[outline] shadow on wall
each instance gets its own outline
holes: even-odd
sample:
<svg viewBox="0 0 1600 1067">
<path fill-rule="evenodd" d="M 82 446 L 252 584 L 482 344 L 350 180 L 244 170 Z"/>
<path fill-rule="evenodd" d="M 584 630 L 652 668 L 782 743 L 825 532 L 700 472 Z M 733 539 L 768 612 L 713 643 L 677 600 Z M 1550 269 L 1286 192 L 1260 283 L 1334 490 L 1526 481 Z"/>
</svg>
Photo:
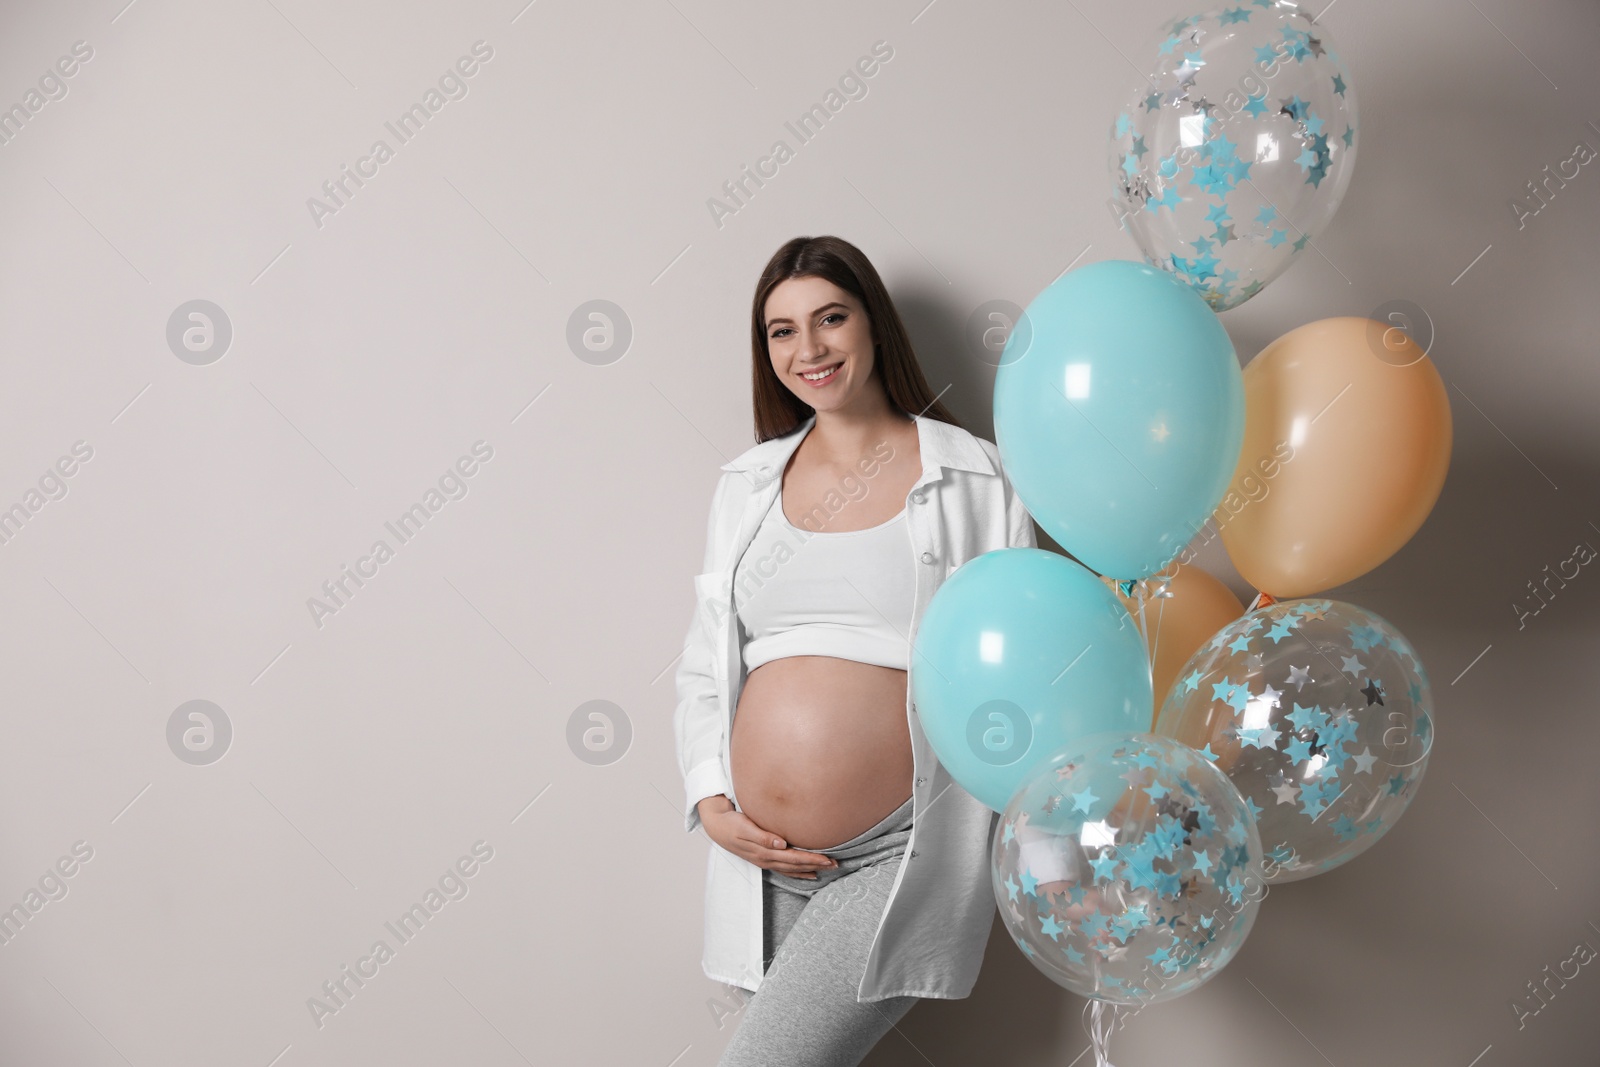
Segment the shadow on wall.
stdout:
<svg viewBox="0 0 1600 1067">
<path fill-rule="evenodd" d="M 944 390 L 941 399 L 969 431 L 993 441 L 993 401 L 995 368 L 964 345 L 968 310 L 954 305 L 948 288 L 906 286 L 896 288 L 893 299 L 911 338 L 919 362 L 934 394 Z"/>
<path fill-rule="evenodd" d="M 1516 414 L 1500 411 L 1493 396 L 1472 398 L 1496 409 L 1495 425 L 1450 381 L 1451 371 L 1442 367 L 1452 409 L 1455 449 L 1445 485 L 1429 519 L 1393 557 L 1363 577 L 1319 594 L 1356 603 L 1382 614 L 1413 639 L 1486 632 L 1486 643 L 1565 615 L 1562 599 L 1572 602 L 1600 594 L 1600 576 L 1588 593 L 1589 567 L 1568 561 L 1581 541 L 1600 551 L 1600 495 L 1600 463 L 1574 441 L 1550 436 L 1546 424 L 1515 423 Z M 966 312 L 951 305 L 947 291 L 930 287 L 896 292 L 895 298 L 931 387 L 973 434 L 994 440 L 992 401 L 995 369 L 966 346 Z M 1219 536 L 1200 547 L 1197 565 L 1225 581 L 1246 605 L 1256 591 L 1233 568 Z M 1274 338 L 1233 331 L 1243 363 Z M 1448 684 L 1455 671 L 1440 679 L 1446 664 L 1428 664 L 1434 685 Z M 1040 546 L 1066 551 L 1040 530 Z M 1461 350 L 1452 357 L 1460 364 L 1470 353 Z"/>
<path fill-rule="evenodd" d="M 1300 961 L 1291 948 L 1340 929 L 1352 966 L 1390 951 L 1402 936 L 1411 943 L 1387 980 L 1376 981 L 1359 1000 L 1403 996 L 1407 984 L 1448 988 L 1448 999 L 1482 1013 L 1482 1041 L 1516 1041 L 1504 998 L 1520 988 L 1521 971 L 1472 968 L 1462 950 L 1482 918 L 1443 888 L 1474 877 L 1487 854 L 1499 891 L 1538 898 L 1550 887 L 1507 847 L 1498 853 L 1493 829 L 1461 801 L 1457 781 L 1504 821 L 1517 810 L 1505 782 L 1537 780 L 1542 770 L 1536 752 L 1507 759 L 1508 731 L 1521 728 L 1503 713 L 1523 685 L 1502 671 L 1559 673 L 1559 657 L 1595 628 L 1600 594 L 1600 556 L 1587 565 L 1577 546 L 1600 548 L 1600 463 L 1582 441 L 1505 410 L 1507 397 L 1476 396 L 1499 429 L 1448 380 L 1454 425 L 1453 461 L 1440 498 L 1422 528 L 1390 560 L 1358 579 L 1320 594 L 1358 604 L 1386 617 L 1414 642 L 1428 670 L 1445 743 L 1430 769 L 1430 782 L 1404 821 L 1356 863 L 1308 882 L 1277 888 L 1229 977 L 1239 997 L 1252 997 L 1243 977 L 1266 989 L 1290 989 Z M 1084 1000 L 1052 985 L 1017 950 L 996 916 L 980 981 L 969 999 L 920 1003 L 864 1062 L 882 1067 L 940 1062 L 1020 1065 L 1065 1063 L 1089 1044 L 1080 1022 Z M 993 368 L 963 347 L 964 317 L 943 292 L 895 294 L 930 383 L 971 432 L 992 439 Z M 1388 930 L 1410 912 L 1402 906 L 1376 924 L 1366 902 L 1392 896 L 1397 885 L 1450 901 L 1424 929 Z M 1253 590 L 1236 574 L 1218 537 L 1202 549 L 1196 564 L 1227 581 L 1246 603 Z M 1544 729 L 1582 735 L 1583 701 L 1543 701 Z M 1546 837 L 1518 835 L 1519 845 L 1544 858 L 1563 855 L 1552 827 Z M 1541 918 L 1539 936 L 1554 945 L 1567 936 L 1570 916 L 1558 912 Z M 1279 996 L 1277 1006 L 1296 1019 L 1317 1013 L 1312 1000 Z M 1496 788 L 1473 773 L 1494 766 L 1505 776 Z M 1560 882 L 1576 873 L 1557 864 L 1548 872 Z M 1120 1038 L 1159 1019 L 1162 1005 Z M 1458 363 L 1474 356 L 1475 344 L 1455 354 Z M 1040 531 L 1040 546 L 1055 547 Z"/>
</svg>

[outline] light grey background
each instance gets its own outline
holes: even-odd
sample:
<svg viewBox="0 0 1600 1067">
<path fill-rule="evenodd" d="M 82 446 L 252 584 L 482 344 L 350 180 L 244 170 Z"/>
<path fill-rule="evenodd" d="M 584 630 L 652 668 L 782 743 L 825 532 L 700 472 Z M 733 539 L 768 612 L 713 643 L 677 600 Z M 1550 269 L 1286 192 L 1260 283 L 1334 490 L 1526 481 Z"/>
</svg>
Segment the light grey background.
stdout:
<svg viewBox="0 0 1600 1067">
<path fill-rule="evenodd" d="M 0 741 L 0 907 L 17 903 L 78 840 L 94 853 L 0 953 L 0 1063 L 24 1065 L 713 1064 L 736 1023 L 698 967 L 706 838 L 683 835 L 671 731 L 672 687 L 717 466 L 752 443 L 746 315 L 759 266 L 789 236 L 835 232 L 861 245 L 889 281 L 933 386 L 974 432 L 991 437 L 992 371 L 960 341 L 971 310 L 994 298 L 1023 304 L 1071 263 L 1138 256 L 1106 206 L 1104 134 L 1160 21 L 1189 12 L 1165 0 L 989 3 L 954 0 L 756 6 L 723 0 L 364 2 L 137 0 L 24 4 L 0 8 L 0 105 L 11 106 L 80 39 L 94 54 L 0 155 L 0 508 L 18 503 L 78 440 L 94 454 L 0 551 L 4 731 Z M 1600 547 L 1596 268 L 1600 174 L 1593 162 L 1520 231 L 1507 201 L 1582 141 L 1600 148 L 1600 8 L 1584 0 L 1339 0 L 1323 20 L 1353 72 L 1364 131 L 1354 179 L 1336 221 L 1283 277 L 1223 319 L 1244 361 L 1293 326 L 1406 298 L 1427 309 L 1456 420 L 1454 463 L 1434 515 L 1395 559 L 1334 594 L 1390 618 L 1420 650 L 1435 684 L 1438 742 L 1423 790 L 1398 829 L 1353 865 L 1272 891 L 1238 960 L 1203 989 L 1135 1017 L 1112 1044 L 1119 1064 L 1576 1065 L 1596 1062 L 1600 962 L 1590 965 L 1519 1031 L 1510 1004 L 1584 940 L 1600 948 L 1595 614 L 1600 578 L 1587 569 L 1520 631 L 1512 604 L 1581 540 Z M 1086 1064 L 1080 1002 L 1035 973 L 997 923 L 974 996 L 919 1005 L 868 1061 L 881 1064 Z M 895 55 L 824 131 L 719 228 L 705 203 L 881 39 Z M 467 87 L 319 228 L 306 205 L 479 39 L 494 49 Z M 479 840 L 494 851 L 452 900 L 320 1029 L 306 1005 Z M 479 440 L 494 451 L 413 540 L 319 627 L 306 606 Z M 222 307 L 234 334 L 222 359 L 197 367 L 168 348 L 168 316 L 196 298 Z M 634 334 L 622 358 L 597 366 L 568 349 L 568 317 L 595 298 L 623 308 Z M 222 759 L 195 766 L 168 748 L 168 719 L 191 699 L 220 706 L 234 733 Z M 633 729 L 622 759 L 594 766 L 568 747 L 569 718 L 589 700 L 614 701 Z M 1249 597 L 1215 542 L 1199 561 Z"/>
</svg>

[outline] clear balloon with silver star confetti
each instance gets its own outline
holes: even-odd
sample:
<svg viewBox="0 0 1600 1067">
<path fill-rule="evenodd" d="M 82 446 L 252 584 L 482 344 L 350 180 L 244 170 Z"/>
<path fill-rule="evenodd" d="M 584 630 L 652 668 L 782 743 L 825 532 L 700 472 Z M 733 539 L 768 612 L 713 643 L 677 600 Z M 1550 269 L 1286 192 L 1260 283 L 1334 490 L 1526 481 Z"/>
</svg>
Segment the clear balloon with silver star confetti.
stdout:
<svg viewBox="0 0 1600 1067">
<path fill-rule="evenodd" d="M 1154 47 L 1150 72 L 1112 122 L 1110 149 L 1113 208 L 1151 265 L 1176 274 L 1219 312 L 1243 303 L 1278 275 L 1321 234 L 1334 215 L 1350 179 L 1356 152 L 1357 106 L 1348 69 L 1333 48 L 1327 32 L 1307 10 L 1288 0 L 1250 0 L 1239 5 L 1170 22 Z"/>
<path fill-rule="evenodd" d="M 1396 823 L 1410 803 L 1425 772 L 1433 740 L 1431 689 L 1423 665 L 1408 640 L 1385 619 L 1356 605 L 1325 599 L 1288 599 L 1255 609 L 1222 629 L 1185 664 L 1158 714 L 1154 732 L 1198 749 L 1227 775 L 1254 811 L 1272 884 L 1297 881 L 1339 866 L 1367 850 Z"/>
<path fill-rule="evenodd" d="M 1219 769 L 1186 745 L 1149 733 L 1098 733 L 1067 746 L 1030 775 L 1001 813 L 990 845 L 993 888 L 1005 926 L 1026 957 L 1057 984 L 1080 995 L 1120 1005 L 1154 1003 L 1182 995 L 1208 980 L 1233 958 L 1251 928 L 1266 888 L 1260 839 L 1245 801 Z"/>
</svg>

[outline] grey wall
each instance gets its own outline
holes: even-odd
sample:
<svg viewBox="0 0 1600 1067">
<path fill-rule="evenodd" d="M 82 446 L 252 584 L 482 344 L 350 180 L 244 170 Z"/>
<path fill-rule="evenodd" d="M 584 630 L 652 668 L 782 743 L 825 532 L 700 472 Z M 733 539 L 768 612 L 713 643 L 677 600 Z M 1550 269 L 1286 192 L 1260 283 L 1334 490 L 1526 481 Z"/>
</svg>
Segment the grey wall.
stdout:
<svg viewBox="0 0 1600 1067">
<path fill-rule="evenodd" d="M 1 551 L 0 906 L 23 901 L 64 855 L 73 874 L 0 951 L 0 1062 L 32 1065 L 713 1064 L 734 1026 L 698 966 L 706 838 L 683 835 L 671 733 L 672 681 L 718 465 L 750 444 L 746 304 L 759 266 L 790 235 L 835 232 L 861 244 L 891 283 L 933 384 L 974 431 L 991 437 L 992 372 L 961 340 L 969 315 L 989 299 L 1025 302 L 1071 262 L 1137 256 L 1105 205 L 1105 128 L 1168 1 L 979 4 L 958 0 L 751 6 L 722 0 L 363 2 L 140 0 L 10 4 L 0 14 L 0 103 L 10 106 L 79 40 L 94 53 L 0 154 L 0 507 L 25 502 L 62 456 L 93 450 Z M 1584 941 L 1600 948 L 1595 623 L 1600 577 L 1584 572 L 1520 630 L 1512 604 L 1581 540 L 1600 545 L 1595 272 L 1600 176 L 1592 163 L 1519 231 L 1507 201 L 1581 140 L 1600 148 L 1599 8 L 1583 0 L 1339 1 L 1324 19 L 1355 75 L 1365 137 L 1351 189 L 1321 248 L 1224 320 L 1243 360 L 1297 324 L 1407 299 L 1426 308 L 1457 421 L 1451 475 L 1431 520 L 1394 560 L 1333 595 L 1379 611 L 1413 640 L 1434 679 L 1439 742 L 1422 793 L 1398 828 L 1354 865 L 1272 892 L 1240 957 L 1204 989 L 1135 1017 L 1112 1046 L 1119 1064 L 1593 1064 L 1600 971 L 1590 964 L 1519 1030 L 1510 1003 Z M 1086 1048 L 1078 1001 L 1036 974 L 998 926 L 974 997 L 919 1005 L 870 1063 L 1064 1065 Z M 721 226 L 705 204 L 880 39 L 895 51 L 858 99 Z M 335 213 L 315 219 L 306 202 L 361 157 L 478 40 L 493 57 Z M 573 354 L 568 320 L 597 298 L 622 308 L 633 336 L 600 365 Z M 232 341 L 192 364 L 168 343 L 168 319 L 201 298 L 225 313 Z M 306 1002 L 382 938 L 395 955 L 320 1027 Z M 626 713 L 605 766 L 585 761 L 568 727 L 596 699 Z M 464 856 L 472 873 L 409 943 L 385 930 Z M 317 620 L 307 604 L 382 538 L 396 550 L 336 611 Z M 168 728 L 196 700 L 213 702 L 232 730 L 193 754 Z M 385 526 L 433 491 L 438 511 L 403 545 Z M 1215 542 L 1199 561 L 1249 597 Z"/>
</svg>

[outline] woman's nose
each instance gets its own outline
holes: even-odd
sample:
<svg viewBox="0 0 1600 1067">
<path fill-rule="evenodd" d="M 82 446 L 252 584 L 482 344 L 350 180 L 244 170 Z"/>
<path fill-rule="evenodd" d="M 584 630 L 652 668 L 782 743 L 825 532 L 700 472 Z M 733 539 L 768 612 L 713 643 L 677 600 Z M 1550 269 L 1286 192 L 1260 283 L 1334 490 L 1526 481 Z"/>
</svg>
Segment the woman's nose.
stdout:
<svg viewBox="0 0 1600 1067">
<path fill-rule="evenodd" d="M 818 335 L 810 333 L 801 334 L 799 354 L 803 361 L 812 362 L 826 353 L 826 348 Z"/>
</svg>

